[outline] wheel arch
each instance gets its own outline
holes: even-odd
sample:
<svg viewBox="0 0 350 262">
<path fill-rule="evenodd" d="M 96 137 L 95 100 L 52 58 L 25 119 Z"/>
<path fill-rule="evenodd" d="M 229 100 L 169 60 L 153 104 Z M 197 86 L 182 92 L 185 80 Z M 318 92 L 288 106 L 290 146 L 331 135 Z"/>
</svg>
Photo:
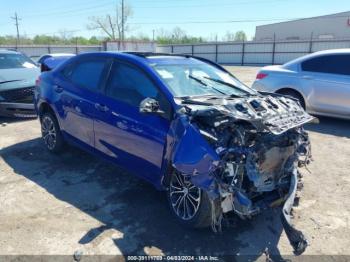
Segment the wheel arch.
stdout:
<svg viewBox="0 0 350 262">
<path fill-rule="evenodd" d="M 56 115 L 54 111 L 50 105 L 50 104 L 46 102 L 42 102 L 39 107 L 38 114 L 40 118 L 43 114 L 49 112 L 47 113 L 52 113 L 56 118 Z"/>
<path fill-rule="evenodd" d="M 41 122 L 41 118 L 44 113 L 50 113 L 55 117 L 60 128 L 61 129 L 62 129 L 61 122 L 60 124 L 60 119 L 58 118 L 56 113 L 52 106 L 47 102 L 45 101 L 41 103 L 38 109 L 38 115 Z"/>
<path fill-rule="evenodd" d="M 169 161 L 166 166 L 161 180 L 161 184 L 165 190 L 167 190 L 170 184 L 171 177 L 176 171 L 176 169 L 172 166 L 171 161 Z"/>
<path fill-rule="evenodd" d="M 307 107 L 306 99 L 305 96 L 302 94 L 303 93 L 293 88 L 289 87 L 284 87 L 282 88 L 281 88 L 275 91 L 275 93 L 284 94 L 284 93 L 290 91 L 288 92 L 293 92 L 300 96 L 303 100 L 302 102 L 304 103 L 306 109 Z"/>
</svg>

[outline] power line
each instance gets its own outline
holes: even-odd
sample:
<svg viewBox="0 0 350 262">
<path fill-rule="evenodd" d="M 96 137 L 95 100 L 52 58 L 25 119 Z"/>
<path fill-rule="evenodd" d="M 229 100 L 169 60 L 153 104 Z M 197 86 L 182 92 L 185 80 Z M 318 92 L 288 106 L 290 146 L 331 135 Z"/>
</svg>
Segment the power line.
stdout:
<svg viewBox="0 0 350 262">
<path fill-rule="evenodd" d="M 131 22 L 128 24 L 134 24 L 138 25 L 147 24 L 169 25 L 176 24 L 216 24 L 235 23 L 243 23 L 256 22 L 275 21 L 279 21 L 284 20 L 289 21 L 294 19 L 290 18 L 288 19 L 284 18 L 278 18 L 274 19 L 260 19 L 240 20 L 231 20 L 211 21 L 182 21 L 174 22 L 158 21 L 148 22 L 150 21 L 144 22 Z"/>
<path fill-rule="evenodd" d="M 217 7 L 226 6 L 235 6 L 243 4 L 250 4 L 265 3 L 276 2 L 287 1 L 285 0 L 261 0 L 259 1 L 255 0 L 250 2 L 244 1 L 245 2 L 225 3 L 206 4 L 194 5 L 179 5 L 175 6 L 171 5 L 161 6 L 154 6 L 150 5 L 144 6 L 137 6 L 132 9 L 146 9 L 153 8 L 157 9 L 178 8 L 191 8 L 210 7 L 219 6 Z M 36 17 L 46 17 L 56 15 L 61 15 L 66 16 L 67 14 L 85 11 L 94 10 L 98 8 L 106 7 L 114 4 L 114 1 L 108 1 L 101 4 L 91 6 L 87 6 L 84 3 L 84 7 L 76 8 L 71 9 L 62 7 L 62 8 L 57 9 L 53 12 L 44 12 L 46 11 L 35 13 L 31 13 L 27 15 L 23 15 L 27 18 Z M 146 1 L 142 1 L 142 3 L 147 3 Z M 154 3 L 152 0 L 150 3 Z M 63 9 L 62 11 L 59 9 Z"/>
<path fill-rule="evenodd" d="M 235 23 L 241 23 L 262 22 L 281 21 L 286 22 L 295 20 L 308 19 L 332 19 L 344 17 L 342 18 L 347 18 L 350 16 L 340 15 L 339 16 L 321 17 L 298 17 L 290 18 L 271 18 L 267 19 L 263 18 L 256 18 L 237 20 L 223 20 L 201 21 L 174 21 L 170 22 L 166 21 L 147 21 L 131 22 L 128 24 L 155 24 L 153 25 L 160 24 L 158 25 L 173 24 L 214 24 Z"/>
<path fill-rule="evenodd" d="M 33 13 L 25 17 L 44 17 L 48 16 L 59 15 L 63 14 L 64 15 L 68 14 L 73 13 L 90 10 L 94 10 L 98 8 L 104 7 L 111 6 L 111 4 L 115 4 L 111 1 L 107 2 L 109 3 L 100 4 L 83 8 L 70 9 L 63 11 L 59 11 L 40 13 Z"/>
<path fill-rule="evenodd" d="M 231 23 L 239 23 L 256 22 L 260 22 L 281 21 L 290 21 L 302 19 L 309 19 L 307 18 L 298 18 L 294 17 L 296 18 L 276 18 L 266 19 L 262 18 L 254 19 L 230 20 L 226 20 L 204 21 L 191 21 L 169 22 L 156 21 L 150 22 L 130 22 L 130 24 L 137 24 L 135 25 L 144 24 L 160 25 L 165 24 L 210 24 Z M 41 35 L 53 35 L 61 32 L 59 31 L 55 32 L 41 33 L 25 34 L 30 36 Z M 86 29 L 72 29 L 74 30 L 69 30 L 65 32 L 73 33 L 90 31 L 92 30 Z M 341 15 L 343 16 L 322 17 L 313 17 L 316 18 L 334 18 L 343 17 L 347 17 L 349 16 Z"/>
<path fill-rule="evenodd" d="M 142 6 L 132 7 L 135 9 L 159 9 L 178 8 L 193 8 L 212 7 L 219 7 L 243 5 L 262 4 L 273 3 L 285 1 L 287 0 L 260 0 L 262 1 L 245 2 L 221 3 L 205 4 L 185 5 L 177 5 L 157 6 Z"/>
</svg>

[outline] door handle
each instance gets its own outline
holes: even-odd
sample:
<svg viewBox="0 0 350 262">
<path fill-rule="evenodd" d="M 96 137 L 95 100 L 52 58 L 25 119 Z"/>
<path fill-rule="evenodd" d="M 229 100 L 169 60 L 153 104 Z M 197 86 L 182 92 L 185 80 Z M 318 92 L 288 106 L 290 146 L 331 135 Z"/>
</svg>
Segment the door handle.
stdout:
<svg viewBox="0 0 350 262">
<path fill-rule="evenodd" d="M 96 102 L 95 107 L 96 109 L 102 112 L 107 112 L 109 109 L 107 106 L 97 103 Z"/>
<path fill-rule="evenodd" d="M 303 79 L 307 80 L 311 80 L 314 79 L 310 76 L 302 76 Z"/>
<path fill-rule="evenodd" d="M 54 85 L 53 87 L 55 91 L 55 92 L 59 93 L 63 92 L 64 89 L 62 89 L 64 88 L 58 85 Z"/>
</svg>

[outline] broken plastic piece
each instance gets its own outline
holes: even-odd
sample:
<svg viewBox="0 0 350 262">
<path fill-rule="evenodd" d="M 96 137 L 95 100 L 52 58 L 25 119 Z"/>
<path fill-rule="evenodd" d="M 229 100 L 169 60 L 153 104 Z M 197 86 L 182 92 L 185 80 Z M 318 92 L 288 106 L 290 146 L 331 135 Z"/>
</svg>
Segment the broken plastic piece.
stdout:
<svg viewBox="0 0 350 262">
<path fill-rule="evenodd" d="M 307 239 L 302 232 L 298 230 L 292 225 L 291 220 L 291 210 L 293 206 L 297 190 L 298 174 L 295 169 L 291 175 L 290 188 L 288 193 L 288 197 L 283 207 L 281 217 L 281 221 L 289 241 L 292 246 L 294 250 L 294 255 L 299 255 L 303 253 L 308 245 Z"/>
</svg>

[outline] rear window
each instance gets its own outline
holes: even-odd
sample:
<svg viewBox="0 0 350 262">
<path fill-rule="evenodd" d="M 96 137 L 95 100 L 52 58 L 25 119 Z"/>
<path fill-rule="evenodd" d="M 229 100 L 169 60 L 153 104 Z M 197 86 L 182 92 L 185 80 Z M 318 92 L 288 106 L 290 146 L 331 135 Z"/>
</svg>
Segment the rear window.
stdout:
<svg viewBox="0 0 350 262">
<path fill-rule="evenodd" d="M 350 75 L 350 55 L 340 54 L 338 55 L 328 55 L 314 58 L 303 62 L 302 65 L 302 70 L 304 71 L 313 72 L 324 73 L 335 74 L 346 75 Z"/>
<path fill-rule="evenodd" d="M 35 63 L 27 57 L 21 54 L 0 54 L 0 69 L 4 69 L 23 68 L 32 68 L 36 67 Z"/>
<path fill-rule="evenodd" d="M 94 58 L 90 57 L 92 58 L 87 58 L 80 61 L 76 63 L 69 64 L 62 70 L 62 74 L 69 80 L 74 84 L 80 87 L 85 88 L 92 90 L 97 90 L 99 87 L 99 83 L 101 79 L 102 74 L 108 60 L 101 58 Z"/>
</svg>

